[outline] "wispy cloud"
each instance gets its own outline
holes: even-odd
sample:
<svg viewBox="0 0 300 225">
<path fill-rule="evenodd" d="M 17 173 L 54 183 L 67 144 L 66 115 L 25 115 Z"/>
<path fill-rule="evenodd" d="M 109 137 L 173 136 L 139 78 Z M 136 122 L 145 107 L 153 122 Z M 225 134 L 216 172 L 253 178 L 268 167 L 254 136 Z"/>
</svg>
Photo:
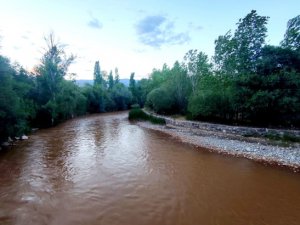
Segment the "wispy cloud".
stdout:
<svg viewBox="0 0 300 225">
<path fill-rule="evenodd" d="M 189 28 L 194 30 L 197 31 L 203 30 L 203 26 L 194 24 L 195 23 L 191 22 L 189 24 Z"/>
<path fill-rule="evenodd" d="M 159 48 L 163 45 L 167 44 L 168 45 L 180 45 L 189 42 L 190 38 L 189 34 L 186 32 L 182 32 L 176 33 L 174 29 L 175 26 L 173 21 L 168 20 L 165 16 L 159 15 L 154 16 L 148 16 L 144 18 L 137 23 L 135 27 L 138 35 L 139 41 L 145 45 L 157 48 Z"/>
<path fill-rule="evenodd" d="M 88 22 L 87 25 L 92 28 L 98 29 L 102 29 L 103 25 L 97 18 L 92 17 Z"/>
</svg>

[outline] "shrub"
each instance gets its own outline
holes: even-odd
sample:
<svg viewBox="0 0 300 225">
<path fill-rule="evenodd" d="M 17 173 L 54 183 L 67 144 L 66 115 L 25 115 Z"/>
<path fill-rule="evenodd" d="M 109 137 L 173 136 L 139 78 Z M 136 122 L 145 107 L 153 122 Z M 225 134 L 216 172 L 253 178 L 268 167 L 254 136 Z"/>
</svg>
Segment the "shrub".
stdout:
<svg viewBox="0 0 300 225">
<path fill-rule="evenodd" d="M 128 119 L 131 120 L 141 120 L 148 121 L 154 124 L 165 124 L 165 120 L 164 119 L 155 117 L 151 115 L 146 114 L 142 109 L 138 108 L 134 108 L 130 110 L 129 113 Z"/>
</svg>

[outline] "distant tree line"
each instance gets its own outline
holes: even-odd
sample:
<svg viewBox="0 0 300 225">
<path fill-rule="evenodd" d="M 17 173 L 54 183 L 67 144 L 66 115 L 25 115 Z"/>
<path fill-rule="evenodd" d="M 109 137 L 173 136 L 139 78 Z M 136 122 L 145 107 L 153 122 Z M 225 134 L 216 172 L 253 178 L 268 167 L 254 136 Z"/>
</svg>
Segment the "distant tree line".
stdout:
<svg viewBox="0 0 300 225">
<path fill-rule="evenodd" d="M 263 126 L 269 126 L 300 127 L 300 15 L 288 21 L 286 32 L 282 41 L 278 47 L 265 44 L 265 39 L 267 35 L 267 27 L 268 17 L 260 16 L 253 10 L 244 18 L 239 20 L 236 29 L 233 33 L 229 31 L 224 35 L 219 36 L 215 41 L 215 53 L 210 61 L 205 53 L 194 50 L 190 50 L 185 54 L 183 62 L 177 62 L 170 68 L 165 64 L 161 70 L 154 69 L 149 79 L 144 79 L 139 82 L 142 89 L 141 97 L 148 107 L 158 113 L 165 114 L 183 114 L 192 119 L 233 124 L 243 124 Z"/>
<path fill-rule="evenodd" d="M 67 74 L 69 66 L 76 58 L 72 55 L 68 56 L 65 52 L 63 46 L 56 41 L 53 32 L 47 38 L 45 38 L 47 46 L 39 65 L 30 73 L 18 65 L 11 63 L 8 58 L 0 55 L 0 143 L 10 137 L 14 137 L 19 136 L 30 131 L 32 127 L 49 127 L 71 118 L 88 113 L 93 113 L 113 111 L 127 109 L 134 102 L 135 96 L 133 93 L 135 90 L 135 85 L 134 74 L 131 75 L 131 85 L 129 88 L 119 82 L 119 78 L 118 69 L 115 69 L 115 79 L 111 71 L 107 77 L 105 70 L 101 72 L 99 62 L 95 62 L 94 73 L 94 85 L 87 85 L 83 87 L 76 86 L 74 79 L 64 79 L 70 75 L 71 77 L 75 74 Z"/>
</svg>

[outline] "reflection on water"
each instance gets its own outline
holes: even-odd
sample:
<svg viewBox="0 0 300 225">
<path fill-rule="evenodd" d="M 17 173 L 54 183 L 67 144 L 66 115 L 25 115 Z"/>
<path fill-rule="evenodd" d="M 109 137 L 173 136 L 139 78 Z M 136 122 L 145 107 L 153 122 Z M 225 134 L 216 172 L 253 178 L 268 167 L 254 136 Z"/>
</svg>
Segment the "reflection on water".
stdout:
<svg viewBox="0 0 300 225">
<path fill-rule="evenodd" d="M 170 137 L 161 133 L 143 129 L 127 121 L 125 113 L 112 113 L 75 119 L 54 128 L 40 131 L 32 136 L 28 142 L 23 142 L 14 150 L 0 153 L 0 224 L 73 224 L 139 224 L 171 224 L 273 224 L 300 224 L 300 180 L 299 174 L 263 166 L 247 160 L 217 155 L 176 141 Z"/>
</svg>

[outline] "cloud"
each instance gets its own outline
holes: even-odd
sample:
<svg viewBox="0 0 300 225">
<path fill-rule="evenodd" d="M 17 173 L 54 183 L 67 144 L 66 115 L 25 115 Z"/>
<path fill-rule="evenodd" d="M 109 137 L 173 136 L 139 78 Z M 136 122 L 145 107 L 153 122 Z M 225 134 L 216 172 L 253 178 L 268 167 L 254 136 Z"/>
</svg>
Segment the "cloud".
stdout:
<svg viewBox="0 0 300 225">
<path fill-rule="evenodd" d="M 168 20 L 165 16 L 158 15 L 156 16 L 148 16 L 144 18 L 137 23 L 135 27 L 138 35 L 139 41 L 145 45 L 157 48 L 159 48 L 163 45 L 167 44 L 168 45 L 180 45 L 189 42 L 190 38 L 188 33 L 184 32 L 176 33 L 174 30 L 174 22 Z"/>
<path fill-rule="evenodd" d="M 144 49 L 134 49 L 132 50 L 136 53 L 145 53 L 147 51 Z"/>
<path fill-rule="evenodd" d="M 189 28 L 195 30 L 195 31 L 199 31 L 203 29 L 204 28 L 200 25 L 196 25 L 192 22 L 189 23 Z"/>
<path fill-rule="evenodd" d="M 104 26 L 103 25 L 97 18 L 92 17 L 90 20 L 91 21 L 88 21 L 87 25 L 92 28 L 99 29 L 100 29 Z"/>
</svg>

